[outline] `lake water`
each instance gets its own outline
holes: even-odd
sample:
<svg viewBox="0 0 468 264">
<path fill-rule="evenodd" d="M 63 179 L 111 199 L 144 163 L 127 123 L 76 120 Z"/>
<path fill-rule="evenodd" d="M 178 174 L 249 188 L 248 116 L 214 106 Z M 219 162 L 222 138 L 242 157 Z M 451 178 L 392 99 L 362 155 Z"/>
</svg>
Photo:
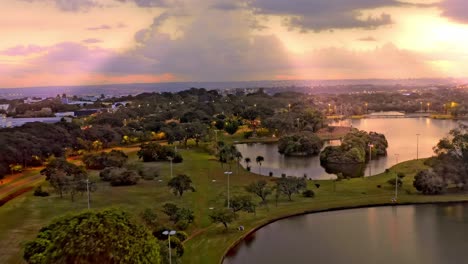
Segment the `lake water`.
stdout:
<svg viewBox="0 0 468 264">
<path fill-rule="evenodd" d="M 416 159 L 417 154 L 417 145 L 419 145 L 419 158 L 434 156 L 433 148 L 439 140 L 447 135 L 450 130 L 458 127 L 458 123 L 452 120 L 438 120 L 427 118 L 371 118 L 369 119 L 345 120 L 331 124 L 336 125 L 352 126 L 361 130 L 383 133 L 386 137 L 389 144 L 387 151 L 387 156 L 372 161 L 361 168 L 353 168 L 353 170 L 359 170 L 360 176 L 365 176 L 377 174 L 394 165 L 398 158 L 398 162 Z M 335 178 L 335 174 L 326 172 L 320 164 L 319 156 L 309 157 L 286 157 L 277 152 L 277 144 L 237 144 L 238 150 L 242 153 L 243 157 L 250 157 L 252 161 L 250 165 L 252 168 L 252 172 L 259 173 L 259 167 L 254 160 L 258 155 L 263 156 L 266 160 L 262 163 L 261 170 L 261 174 L 267 175 L 272 171 L 274 176 L 279 177 L 284 173 L 289 176 L 303 177 L 305 173 L 308 178 L 317 179 L 328 179 Z M 336 141 L 331 144 L 338 144 Z M 244 161 L 241 165 L 245 166 Z M 420 134 L 419 138 L 416 134 Z"/>
<path fill-rule="evenodd" d="M 351 263 L 370 264 L 419 264 L 468 263 L 468 239 L 466 239 L 466 230 L 468 230 L 468 204 L 425 205 L 369 208 L 347 210 L 306 215 L 289 218 L 272 223 L 260 229 L 246 239 L 236 248 L 228 254 L 223 264 L 277 264 L 289 263 L 299 264 L 314 263 L 347 264 Z"/>
</svg>

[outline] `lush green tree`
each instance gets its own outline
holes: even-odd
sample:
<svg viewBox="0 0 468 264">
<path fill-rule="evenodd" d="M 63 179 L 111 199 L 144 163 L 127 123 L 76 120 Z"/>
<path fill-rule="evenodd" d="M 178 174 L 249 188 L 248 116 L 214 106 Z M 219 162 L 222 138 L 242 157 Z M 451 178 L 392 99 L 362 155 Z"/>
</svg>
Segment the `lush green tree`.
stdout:
<svg viewBox="0 0 468 264">
<path fill-rule="evenodd" d="M 147 264 L 160 263 L 159 247 L 155 238 L 143 226 L 139 225 L 132 219 L 128 213 L 118 210 L 112 209 L 109 209 L 97 212 L 90 211 L 71 216 L 62 217 L 40 230 L 36 239 L 27 243 L 24 252 L 24 259 L 30 264 L 49 263 L 149 263 Z"/>
<path fill-rule="evenodd" d="M 78 192 L 83 192 L 83 186 L 87 177 L 87 173 L 84 167 L 76 165 L 67 161 L 63 158 L 54 158 L 47 164 L 45 168 L 41 170 L 41 174 L 46 176 L 46 180 L 48 180 L 56 192 L 59 193 L 60 197 L 63 198 L 63 194 L 69 192 L 73 201 L 74 195 Z"/>
<path fill-rule="evenodd" d="M 86 168 L 90 169 L 101 170 L 107 167 L 122 167 L 128 161 L 128 156 L 123 152 L 119 150 L 113 150 L 109 152 L 91 153 L 85 154 L 82 159 L 84 164 L 86 165 Z"/>
<path fill-rule="evenodd" d="M 115 186 L 128 186 L 137 184 L 140 179 L 140 177 L 136 171 L 123 168 L 115 168 L 110 171 L 109 179 L 110 177 L 110 185 Z"/>
<path fill-rule="evenodd" d="M 307 156 L 319 154 L 323 146 L 323 142 L 317 135 L 310 133 L 303 133 L 299 134 L 295 134 L 287 136 L 281 137 L 278 143 L 278 149 L 279 153 L 289 156 L 299 155 L 300 156 Z"/>
<path fill-rule="evenodd" d="M 140 214 L 141 219 L 150 230 L 154 230 L 158 225 L 158 218 L 157 214 L 154 209 L 150 208 L 145 208 Z"/>
<path fill-rule="evenodd" d="M 190 177 L 184 174 L 181 174 L 171 179 L 168 183 L 168 187 L 172 189 L 174 194 L 177 195 L 182 196 L 185 191 L 190 191 L 194 192 L 196 190 L 195 189 L 192 185 L 192 181 Z"/>
<path fill-rule="evenodd" d="M 252 199 L 253 198 L 249 195 L 237 195 L 233 197 L 232 197 L 230 201 L 230 207 L 234 212 L 243 211 L 250 213 L 251 213 L 255 212 L 256 208 L 255 204 Z"/>
<path fill-rule="evenodd" d="M 209 216 L 212 222 L 215 223 L 219 223 L 223 224 L 226 230 L 228 229 L 228 225 L 233 222 L 238 218 L 237 214 L 231 210 L 226 208 L 222 208 L 224 209 L 217 209 L 213 210 Z"/>
<path fill-rule="evenodd" d="M 433 169 L 430 169 L 419 172 L 415 177 L 414 180 L 413 185 L 416 189 L 424 194 L 433 195 L 440 194 L 446 190 L 447 186 L 447 184 L 442 177 L 435 173 Z"/>
<path fill-rule="evenodd" d="M 281 178 L 276 181 L 277 186 L 276 187 L 279 192 L 287 196 L 290 202 L 291 200 L 292 202 L 292 195 L 298 193 L 302 190 L 306 188 L 307 186 L 306 182 L 304 178 L 288 177 L 284 177 L 286 178 Z"/>
<path fill-rule="evenodd" d="M 140 150 L 137 152 L 137 156 L 145 162 L 160 161 L 166 161 L 170 159 L 168 158 L 173 158 L 174 163 L 176 159 L 181 162 L 182 158 L 179 153 L 176 153 L 174 149 L 171 147 L 167 146 L 163 146 L 159 144 L 151 142 L 152 143 L 147 143 L 143 144 L 140 146 Z"/>
<path fill-rule="evenodd" d="M 272 189 L 268 187 L 267 182 L 264 180 L 258 180 L 260 181 L 253 182 L 247 186 L 245 188 L 247 192 L 254 194 L 261 198 L 263 203 L 265 204 L 267 201 L 267 197 L 272 193 Z"/>
<path fill-rule="evenodd" d="M 233 135 L 236 133 L 239 128 L 239 124 L 237 120 L 231 120 L 225 123 L 224 129 L 228 134 Z"/>
</svg>

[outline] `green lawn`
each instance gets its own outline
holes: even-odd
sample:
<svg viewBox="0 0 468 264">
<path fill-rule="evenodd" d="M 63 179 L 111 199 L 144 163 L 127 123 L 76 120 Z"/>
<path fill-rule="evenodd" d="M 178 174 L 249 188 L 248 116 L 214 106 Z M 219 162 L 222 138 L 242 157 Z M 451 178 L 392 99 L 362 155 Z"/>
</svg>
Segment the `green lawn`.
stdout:
<svg viewBox="0 0 468 264">
<path fill-rule="evenodd" d="M 399 164 L 390 173 L 368 178 L 361 178 L 341 181 L 336 183 L 335 192 L 332 181 L 309 181 L 309 188 L 315 190 L 316 198 L 303 198 L 298 195 L 294 196 L 294 201 L 289 202 L 283 197 L 276 208 L 272 196 L 267 206 L 258 207 L 256 215 L 242 212 L 239 219 L 227 233 L 221 225 L 211 225 L 208 215 L 211 207 L 218 208 L 223 207 L 226 193 L 226 178 L 223 173 L 225 169 L 211 156 L 193 149 L 181 151 L 185 161 L 181 164 L 174 164 L 174 174 L 184 173 L 192 177 L 197 192 L 184 194 L 182 198 L 175 197 L 166 186 L 169 177 L 169 163 L 149 163 L 144 165 L 159 169 L 162 182 L 142 180 L 138 185 L 129 187 L 111 187 L 106 183 L 99 183 L 97 192 L 92 194 L 92 208 L 120 207 L 137 215 L 147 207 L 160 209 L 165 202 L 171 202 L 191 208 L 195 211 L 196 221 L 187 231 L 192 237 L 185 242 L 186 250 L 182 263 L 218 263 L 228 248 L 236 241 L 254 228 L 278 218 L 307 211 L 388 203 L 395 191 L 386 181 L 395 176 L 394 171 L 403 172 L 407 175 L 404 179 L 404 183 L 400 198 L 401 203 L 468 200 L 468 196 L 462 195 L 425 196 L 417 194 L 412 185 L 412 179 L 415 173 L 424 167 L 422 161 L 411 161 Z M 26 240 L 33 238 L 39 229 L 56 217 L 69 213 L 85 210 L 87 206 L 86 197 L 80 197 L 73 203 L 68 197 L 61 199 L 55 195 L 45 198 L 35 197 L 29 192 L 0 207 L 0 263 L 22 263 L 22 246 Z M 260 179 L 270 180 L 273 178 L 248 173 L 241 168 L 237 174 L 238 166 L 233 166 L 231 178 L 231 194 L 244 193 L 244 186 L 250 182 Z M 235 231 L 235 227 L 241 225 L 246 226 L 245 232 Z M 162 222 L 167 223 L 165 216 L 161 211 L 158 215 Z M 92 172 L 91 177 L 97 177 L 97 172 Z M 315 188 L 314 183 L 320 183 L 320 188 Z M 131 155 L 134 162 L 136 155 Z M 379 184 L 383 188 L 376 188 Z"/>
</svg>

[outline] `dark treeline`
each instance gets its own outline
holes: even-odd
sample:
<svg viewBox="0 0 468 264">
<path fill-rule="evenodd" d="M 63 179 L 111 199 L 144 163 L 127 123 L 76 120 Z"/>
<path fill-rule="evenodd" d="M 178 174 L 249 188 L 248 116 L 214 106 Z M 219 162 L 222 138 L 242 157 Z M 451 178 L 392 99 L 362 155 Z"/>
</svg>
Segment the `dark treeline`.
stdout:
<svg viewBox="0 0 468 264">
<path fill-rule="evenodd" d="M 265 93 L 261 89 L 256 93 L 221 96 L 216 90 L 192 89 L 176 93 L 149 93 L 107 100 L 111 102 L 120 101 L 131 101 L 130 105 L 120 107 L 116 112 L 105 112 L 82 118 L 76 118 L 70 123 L 63 121 L 55 124 L 29 123 L 21 127 L 0 129 L 0 175 L 4 176 L 27 167 L 40 165 L 52 156 L 59 157 L 75 155 L 121 144 L 129 144 L 164 139 L 171 143 L 187 144 L 188 140 L 194 140 L 196 144 L 207 139 L 214 139 L 214 130 L 223 130 L 230 134 L 236 133 L 240 126 L 247 125 L 251 130 L 246 136 L 252 135 L 252 130 L 262 135 L 281 134 L 287 130 L 308 131 L 314 132 L 324 125 L 324 115 L 314 98 L 294 93 L 283 93 L 272 96 Z"/>
</svg>

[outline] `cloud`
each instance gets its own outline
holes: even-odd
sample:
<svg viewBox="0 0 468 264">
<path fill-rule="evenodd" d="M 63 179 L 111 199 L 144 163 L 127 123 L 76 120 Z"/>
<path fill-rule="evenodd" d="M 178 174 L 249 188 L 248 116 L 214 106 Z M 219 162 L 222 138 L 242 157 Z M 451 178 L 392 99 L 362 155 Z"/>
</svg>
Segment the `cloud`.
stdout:
<svg viewBox="0 0 468 264">
<path fill-rule="evenodd" d="M 393 22 L 390 15 L 385 13 L 375 16 L 364 16 L 361 10 L 368 10 L 383 7 L 410 5 L 409 3 L 405 3 L 395 0 L 316 0 L 312 1 L 306 0 L 291 0 L 287 1 L 281 0 L 250 0 L 249 5 L 257 14 L 278 15 L 286 17 L 285 24 L 292 29 L 297 28 L 302 31 L 312 30 L 317 31 L 340 29 L 362 28 L 367 29 L 374 29 L 381 26 L 390 24 Z"/>
<path fill-rule="evenodd" d="M 468 2 L 465 0 L 443 0 L 439 5 L 439 6 L 442 10 L 442 15 L 447 17 L 455 21 L 463 23 L 468 23 Z"/>
<path fill-rule="evenodd" d="M 24 0 L 22 1 L 33 2 L 50 2 L 54 3 L 56 7 L 60 10 L 67 12 L 85 12 L 92 8 L 101 6 L 97 1 L 93 0 Z"/>
<path fill-rule="evenodd" d="M 103 25 L 93 27 L 89 27 L 85 29 L 88 30 L 93 31 L 102 30 L 108 30 L 112 29 L 112 26 L 105 24 L 101 24 Z"/>
<path fill-rule="evenodd" d="M 83 43 L 91 44 L 100 43 L 102 42 L 102 40 L 94 38 L 90 38 L 82 40 Z"/>
<path fill-rule="evenodd" d="M 115 1 L 124 2 L 132 2 L 136 4 L 137 6 L 142 7 L 147 7 L 145 8 L 152 7 L 168 7 L 178 3 L 180 1 L 176 0 L 117 0 Z"/>
<path fill-rule="evenodd" d="M 2 51 L 0 51 L 0 54 L 8 56 L 25 56 L 37 53 L 39 53 L 45 50 L 45 48 L 40 46 L 34 45 L 29 45 L 27 46 L 21 45 L 13 47 L 12 47 Z"/>
<path fill-rule="evenodd" d="M 377 41 L 377 39 L 371 36 L 367 36 L 369 37 L 364 37 L 356 39 L 359 41 L 368 42 L 373 42 Z"/>
</svg>

